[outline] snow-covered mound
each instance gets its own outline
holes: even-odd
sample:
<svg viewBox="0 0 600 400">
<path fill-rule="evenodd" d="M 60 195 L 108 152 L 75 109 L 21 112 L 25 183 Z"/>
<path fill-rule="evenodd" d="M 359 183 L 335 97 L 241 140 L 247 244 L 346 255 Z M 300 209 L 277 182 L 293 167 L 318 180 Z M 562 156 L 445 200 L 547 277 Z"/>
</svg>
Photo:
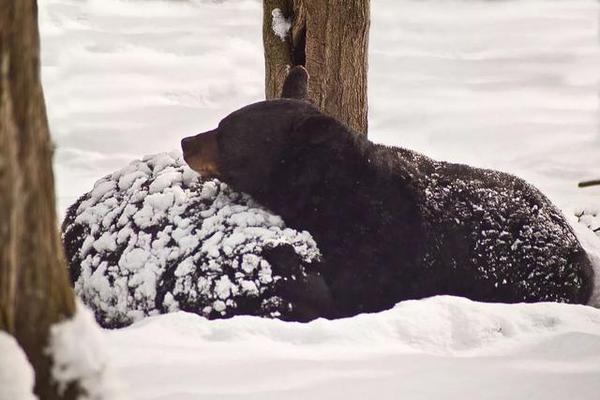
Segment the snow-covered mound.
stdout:
<svg viewBox="0 0 600 400">
<path fill-rule="evenodd" d="M 282 220 L 256 204 L 247 196 L 233 191 L 217 180 L 203 180 L 184 163 L 178 153 L 163 153 L 144 158 L 96 182 L 93 189 L 70 207 L 63 223 L 63 239 L 75 291 L 94 312 L 99 323 L 106 327 L 124 326 L 145 316 L 181 310 L 194 312 L 210 318 L 223 318 L 241 314 L 286 318 L 294 311 L 294 301 L 286 296 L 291 282 L 301 282 L 307 275 L 307 267 L 315 268 L 320 254 L 310 234 L 286 228 Z"/>
<path fill-rule="evenodd" d="M 32 367 L 28 360 L 26 355 L 13 336 L 10 335 L 0 330 L 0 399 L 13 400 L 35 400 L 38 398 L 33 394 L 34 380 L 34 372 Z"/>
<path fill-rule="evenodd" d="M 468 399 L 525 399 L 562 400 L 569 398 L 590 400 L 598 398 L 600 385 L 600 311 L 587 306 L 547 303 L 506 305 L 478 303 L 456 297 L 442 296 L 423 300 L 402 302 L 390 310 L 375 314 L 363 314 L 348 319 L 312 321 L 306 325 L 249 317 L 212 321 L 187 313 L 176 313 L 149 318 L 125 329 L 108 332 L 108 339 L 121 374 L 131 386 L 133 399 L 300 399 L 363 399 L 371 395 L 378 399 L 445 400 Z"/>
</svg>

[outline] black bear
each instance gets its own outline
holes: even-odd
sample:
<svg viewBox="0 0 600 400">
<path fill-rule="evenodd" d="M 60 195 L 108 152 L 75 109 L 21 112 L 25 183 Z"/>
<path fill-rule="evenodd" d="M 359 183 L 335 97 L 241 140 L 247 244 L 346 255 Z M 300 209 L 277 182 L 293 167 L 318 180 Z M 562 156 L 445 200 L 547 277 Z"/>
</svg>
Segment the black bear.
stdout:
<svg viewBox="0 0 600 400">
<path fill-rule="evenodd" d="M 375 144 L 323 113 L 303 99 L 306 85 L 285 83 L 288 91 L 301 99 L 288 98 L 255 103 L 234 112 L 221 121 L 216 129 L 181 140 L 185 161 L 201 175 L 219 178 L 237 190 L 245 192 L 283 218 L 291 228 L 309 230 L 323 254 L 326 265 L 322 272 L 335 303 L 336 315 L 340 317 L 387 309 L 399 301 L 443 294 L 463 296 L 474 300 L 507 303 L 546 301 L 586 303 L 592 294 L 593 270 L 588 258 L 562 214 L 542 193 L 521 179 L 505 173 L 438 161 L 406 149 Z M 292 73 L 293 79 L 306 79 L 306 74 Z"/>
</svg>

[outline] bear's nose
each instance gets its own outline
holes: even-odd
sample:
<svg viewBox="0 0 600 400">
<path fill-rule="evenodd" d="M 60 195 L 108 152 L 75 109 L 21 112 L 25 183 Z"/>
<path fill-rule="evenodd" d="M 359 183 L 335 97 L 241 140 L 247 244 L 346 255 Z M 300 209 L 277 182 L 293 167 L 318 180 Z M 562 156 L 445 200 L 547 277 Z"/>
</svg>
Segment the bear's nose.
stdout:
<svg viewBox="0 0 600 400">
<path fill-rule="evenodd" d="M 182 150 L 184 153 L 189 152 L 191 145 L 192 145 L 193 137 L 186 137 L 181 140 L 181 146 Z"/>
</svg>

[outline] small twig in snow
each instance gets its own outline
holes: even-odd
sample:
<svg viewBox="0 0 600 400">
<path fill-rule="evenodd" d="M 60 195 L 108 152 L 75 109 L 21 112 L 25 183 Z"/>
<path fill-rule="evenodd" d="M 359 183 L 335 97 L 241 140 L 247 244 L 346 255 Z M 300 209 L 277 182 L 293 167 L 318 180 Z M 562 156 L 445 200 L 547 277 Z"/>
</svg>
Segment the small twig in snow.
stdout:
<svg viewBox="0 0 600 400">
<path fill-rule="evenodd" d="M 578 184 L 578 187 L 582 188 L 591 186 L 600 185 L 600 180 L 592 180 L 588 181 L 583 181 Z"/>
</svg>

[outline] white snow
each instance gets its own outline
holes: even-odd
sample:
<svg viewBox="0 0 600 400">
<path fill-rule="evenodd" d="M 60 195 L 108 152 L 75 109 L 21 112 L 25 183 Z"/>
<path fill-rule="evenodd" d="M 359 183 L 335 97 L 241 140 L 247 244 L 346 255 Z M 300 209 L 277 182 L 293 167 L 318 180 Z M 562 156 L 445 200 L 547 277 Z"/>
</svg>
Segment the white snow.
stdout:
<svg viewBox="0 0 600 400">
<path fill-rule="evenodd" d="M 392 311 L 335 322 L 318 321 L 305 325 L 247 318 L 210 322 L 191 314 L 179 313 L 154 317 L 128 328 L 104 334 L 117 363 L 117 372 L 129 385 L 133 399 L 349 399 L 371 397 L 383 399 L 461 399 L 594 400 L 600 397 L 600 332 L 598 311 L 589 307 L 554 304 L 510 305 L 481 304 L 445 297 L 401 304 Z M 446 1 L 372 0 L 369 72 L 370 138 L 377 142 L 408 147 L 439 159 L 504 170 L 528 179 L 565 210 L 599 209 L 600 187 L 576 189 L 576 181 L 600 178 L 600 144 L 598 94 L 600 88 L 599 3 L 592 0 Z M 229 112 L 264 97 L 260 0 L 192 1 L 153 0 L 144 2 L 119 0 L 40 0 L 43 78 L 51 129 L 57 147 L 55 163 L 60 214 L 99 179 L 140 156 L 175 149 L 182 137 L 214 128 Z M 598 240 L 585 230 L 578 237 L 594 255 Z M 125 174 L 118 181 L 119 188 L 136 187 L 138 176 Z M 85 216 L 99 225 L 106 209 Z M 240 269 L 260 268 L 254 260 L 245 258 Z M 187 186 L 196 178 L 189 169 L 181 175 Z M 96 196 L 105 196 L 110 185 L 96 187 Z M 592 220 L 587 217 L 580 222 L 592 228 Z M 217 210 L 205 210 L 207 219 Z"/>
<path fill-rule="evenodd" d="M 83 392 L 79 398 L 81 400 L 116 400 L 121 399 L 122 391 L 119 380 L 112 369 L 107 351 L 106 337 L 96 323 L 92 314 L 84 305 L 78 302 L 75 315 L 70 319 L 56 324 L 51 327 L 48 349 L 48 353 L 52 361 L 52 377 L 58 383 L 59 392 L 64 391 L 68 384 L 78 381 Z"/>
<path fill-rule="evenodd" d="M 588 303 L 590 305 L 600 309 L 600 229 L 597 228 L 600 224 L 600 211 L 596 208 L 594 209 L 576 210 L 568 215 L 569 221 L 574 230 L 576 235 L 586 252 L 592 263 L 594 271 L 594 282 L 593 293 Z M 574 215 L 580 216 L 576 218 Z"/>
<path fill-rule="evenodd" d="M 403 302 L 390 311 L 335 321 L 318 320 L 305 324 L 244 317 L 222 320 L 208 321 L 196 315 L 181 312 L 149 318 L 128 328 L 107 333 L 120 374 L 135 388 L 132 399 L 332 399 L 362 399 L 369 397 L 380 399 L 537 399 L 542 400 L 597 399 L 600 389 L 600 311 L 589 307 L 546 303 L 522 305 L 482 304 L 459 298 L 444 296 L 418 301 Z"/>
<path fill-rule="evenodd" d="M 34 372 L 32 367 L 28 360 L 26 355 L 13 336 L 10 335 L 0 329 L 0 400 L 37 400 L 37 396 L 33 395 L 34 381 Z"/>
<path fill-rule="evenodd" d="M 96 251 L 100 252 L 109 251 L 114 251 L 116 248 L 116 243 L 115 241 L 117 234 L 113 233 L 106 232 L 93 243 L 93 248 L 94 247 Z"/>
<path fill-rule="evenodd" d="M 273 33 L 277 36 L 283 41 L 285 41 L 291 27 L 291 21 L 285 18 L 282 11 L 278 8 L 272 9 L 272 27 Z"/>
</svg>

